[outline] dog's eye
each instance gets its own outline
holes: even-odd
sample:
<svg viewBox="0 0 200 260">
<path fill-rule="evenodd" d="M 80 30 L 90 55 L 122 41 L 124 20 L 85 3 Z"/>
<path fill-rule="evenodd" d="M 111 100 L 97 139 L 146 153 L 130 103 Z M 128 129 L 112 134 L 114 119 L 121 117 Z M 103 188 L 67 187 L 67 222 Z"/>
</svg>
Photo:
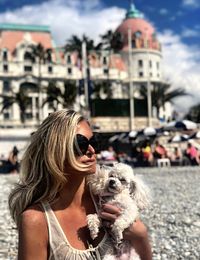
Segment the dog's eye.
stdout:
<svg viewBox="0 0 200 260">
<path fill-rule="evenodd" d="M 123 178 L 120 178 L 120 181 L 123 183 L 127 181 Z"/>
</svg>

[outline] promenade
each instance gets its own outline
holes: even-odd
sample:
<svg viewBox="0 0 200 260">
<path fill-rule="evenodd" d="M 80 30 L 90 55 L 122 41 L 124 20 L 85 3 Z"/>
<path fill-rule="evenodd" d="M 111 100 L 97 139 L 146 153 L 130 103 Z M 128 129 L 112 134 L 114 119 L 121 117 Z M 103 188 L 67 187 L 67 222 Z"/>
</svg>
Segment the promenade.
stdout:
<svg viewBox="0 0 200 260">
<path fill-rule="evenodd" d="M 135 169 L 136 174 L 141 175 L 152 191 L 152 196 L 153 200 L 150 209 L 146 210 L 142 215 L 143 220 L 149 228 L 149 233 L 151 238 L 153 250 L 153 259 L 158 260 L 182 260 L 196 260 L 200 259 L 200 245 L 199 241 L 200 235 L 200 178 L 200 167 L 185 167 L 179 168 L 174 167 L 170 168 L 141 168 Z M 15 226 L 9 216 L 7 205 L 7 197 L 13 182 L 17 179 L 17 175 L 0 175 L 0 256 L 0 260 L 8 260 L 16 259 L 17 238 Z"/>
</svg>

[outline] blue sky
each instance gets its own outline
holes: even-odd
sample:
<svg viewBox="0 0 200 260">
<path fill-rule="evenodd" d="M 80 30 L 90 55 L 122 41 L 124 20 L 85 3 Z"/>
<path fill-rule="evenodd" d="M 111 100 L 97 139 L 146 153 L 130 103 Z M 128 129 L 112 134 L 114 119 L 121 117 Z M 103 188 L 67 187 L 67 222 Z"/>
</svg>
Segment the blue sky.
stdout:
<svg viewBox="0 0 200 260">
<path fill-rule="evenodd" d="M 182 87 L 194 96 L 187 97 L 187 103 L 181 99 L 177 100 L 176 105 L 183 110 L 187 107 L 195 103 L 200 103 L 200 8 L 200 0 L 169 0 L 165 1 L 157 0 L 134 0 L 134 5 L 144 14 L 146 19 L 155 27 L 163 48 L 163 60 L 165 77 L 171 81 L 173 87 Z M 99 35 L 105 33 L 109 28 L 115 30 L 124 18 L 126 11 L 129 6 L 129 0 L 34 0 L 18 0 L 12 1 L 4 0 L 0 0 L 0 23 L 40 24 L 50 26 L 53 37 L 57 45 L 63 45 L 72 34 L 76 34 L 80 36 L 84 33 L 97 41 L 99 40 Z"/>
</svg>

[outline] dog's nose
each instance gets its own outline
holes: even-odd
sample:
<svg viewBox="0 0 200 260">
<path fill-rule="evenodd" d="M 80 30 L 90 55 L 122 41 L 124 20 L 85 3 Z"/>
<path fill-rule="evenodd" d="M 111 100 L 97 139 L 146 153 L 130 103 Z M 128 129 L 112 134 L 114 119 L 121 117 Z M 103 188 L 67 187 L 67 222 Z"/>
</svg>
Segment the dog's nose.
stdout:
<svg viewBox="0 0 200 260">
<path fill-rule="evenodd" d="M 117 185 L 116 184 L 115 180 L 110 180 L 109 183 L 109 187 L 113 188 Z"/>
</svg>

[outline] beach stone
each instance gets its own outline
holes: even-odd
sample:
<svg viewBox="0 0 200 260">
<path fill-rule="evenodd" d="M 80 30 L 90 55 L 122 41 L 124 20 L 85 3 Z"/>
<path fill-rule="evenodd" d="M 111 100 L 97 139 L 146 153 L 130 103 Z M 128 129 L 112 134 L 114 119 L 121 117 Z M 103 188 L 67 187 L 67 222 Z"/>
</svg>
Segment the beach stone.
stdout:
<svg viewBox="0 0 200 260">
<path fill-rule="evenodd" d="M 142 176 L 142 178 L 150 188 L 152 196 L 152 202 L 150 208 L 141 212 L 141 218 L 148 228 L 153 254 L 153 259 L 158 260 L 200 260 L 200 202 L 199 198 L 200 190 L 200 167 L 164 167 L 162 168 L 138 168 L 134 169 L 136 175 Z M 18 179 L 18 175 L 6 175 L 0 174 L 0 256 L 0 260 L 12 260 L 17 258 L 17 230 L 15 225 L 10 216 L 7 203 L 8 199 L 8 196 L 13 185 Z"/>
</svg>

